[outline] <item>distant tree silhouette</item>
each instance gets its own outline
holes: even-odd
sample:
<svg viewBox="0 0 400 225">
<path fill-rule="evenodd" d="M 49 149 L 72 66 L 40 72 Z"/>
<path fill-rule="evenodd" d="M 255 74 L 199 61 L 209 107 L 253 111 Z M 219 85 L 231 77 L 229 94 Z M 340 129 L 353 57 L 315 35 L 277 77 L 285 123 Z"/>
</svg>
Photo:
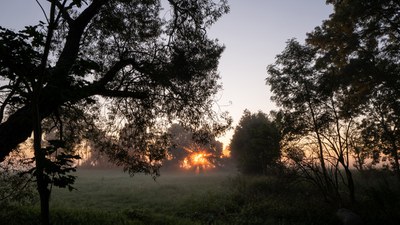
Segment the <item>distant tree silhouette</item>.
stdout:
<svg viewBox="0 0 400 225">
<path fill-rule="evenodd" d="M 239 123 L 236 128 L 230 144 L 231 151 L 231 155 L 236 162 L 239 170 L 240 171 L 245 174 L 266 174 L 269 168 L 271 168 L 275 166 L 280 156 L 280 145 L 279 147 L 280 135 L 278 130 L 275 126 L 264 113 L 260 112 L 253 114 L 249 111 L 245 110 Z"/>
<path fill-rule="evenodd" d="M 187 130 L 183 127 L 178 124 L 172 124 L 168 131 L 171 136 L 171 145 L 172 145 L 169 149 L 169 156 L 164 162 L 164 167 L 173 169 L 177 169 L 179 168 L 179 164 L 187 155 L 187 151 L 183 148 L 189 146 L 193 143 L 192 134 L 191 132 Z"/>
<path fill-rule="evenodd" d="M 75 169 L 67 164 L 76 157 L 69 146 L 80 138 L 91 138 L 112 161 L 131 173 L 142 172 L 157 174 L 159 165 L 153 162 L 164 158 L 167 141 L 165 137 L 166 125 L 172 121 L 178 121 L 193 130 L 203 129 L 216 134 L 223 132 L 226 126 L 212 110 L 213 96 L 219 89 L 217 67 L 219 58 L 224 48 L 215 40 L 208 39 L 206 31 L 219 17 L 229 11 L 225 0 L 217 2 L 208 0 L 194 1 L 167 0 L 169 6 L 162 14 L 159 0 L 134 1 L 112 0 L 68 0 L 64 1 L 50 0 L 48 13 L 42 6 L 46 21 L 17 32 L 0 27 L 0 74 L 1 78 L 0 95 L 0 162 L 21 143 L 34 133 L 34 148 L 36 165 L 35 174 L 41 199 L 43 224 L 49 224 L 48 202 L 50 194 L 50 182 L 64 188 L 73 182 L 73 178 L 64 174 Z M 42 141 L 42 134 L 46 131 L 53 131 L 55 139 L 48 141 L 46 147 Z M 63 175 L 61 180 L 48 179 L 54 175 Z M 75 123 L 76 119 L 83 123 Z"/>
<path fill-rule="evenodd" d="M 181 169 L 180 167 L 185 158 L 189 157 L 192 153 L 204 152 L 208 153 L 207 160 L 211 163 L 216 167 L 224 166 L 221 164 L 221 160 L 223 144 L 215 139 L 210 133 L 206 141 L 201 142 L 197 141 L 192 132 L 186 129 L 182 126 L 178 124 L 172 124 L 170 128 L 168 129 L 168 133 L 171 137 L 171 145 L 168 150 L 168 156 L 163 162 L 163 167 L 167 169 L 173 169 L 171 170 Z"/>
</svg>

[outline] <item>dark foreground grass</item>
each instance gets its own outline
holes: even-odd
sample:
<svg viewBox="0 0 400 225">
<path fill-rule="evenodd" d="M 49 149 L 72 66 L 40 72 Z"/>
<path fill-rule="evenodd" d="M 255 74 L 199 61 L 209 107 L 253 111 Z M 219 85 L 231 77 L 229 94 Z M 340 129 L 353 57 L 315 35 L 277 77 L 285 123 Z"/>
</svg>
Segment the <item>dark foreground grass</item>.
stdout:
<svg viewBox="0 0 400 225">
<path fill-rule="evenodd" d="M 154 181 L 151 177 L 140 175 L 133 177 L 116 170 L 81 170 L 77 173 L 78 178 L 75 186 L 77 190 L 70 192 L 64 189 L 53 189 L 51 205 L 51 219 L 53 224 L 89 224 L 103 225 L 134 224 L 224 224 L 309 225 L 335 225 L 340 223 L 336 218 L 335 213 L 340 205 L 325 202 L 315 189 L 310 184 L 287 178 L 265 177 L 251 177 L 239 176 L 228 173 L 213 173 L 198 175 L 165 173 Z M 400 224 L 399 190 L 394 181 L 389 179 L 382 179 L 377 176 L 368 179 L 359 187 L 358 204 L 351 206 L 352 210 L 358 213 L 364 220 L 365 224 Z M 31 205 L 9 205 L 0 207 L 0 224 L 38 224 L 39 210 L 37 204 Z"/>
</svg>

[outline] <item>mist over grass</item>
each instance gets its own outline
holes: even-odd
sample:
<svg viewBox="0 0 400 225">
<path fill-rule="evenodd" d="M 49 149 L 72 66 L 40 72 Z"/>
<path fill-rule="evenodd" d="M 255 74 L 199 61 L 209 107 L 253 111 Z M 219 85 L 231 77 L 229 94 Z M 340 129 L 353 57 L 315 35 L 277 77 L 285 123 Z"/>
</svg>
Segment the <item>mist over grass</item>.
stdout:
<svg viewBox="0 0 400 225">
<path fill-rule="evenodd" d="M 325 202 L 317 190 L 310 184 L 292 177 L 262 176 L 245 176 L 230 172 L 209 172 L 197 175 L 193 173 L 178 173 L 164 172 L 155 181 L 149 176 L 139 174 L 132 177 L 118 169 L 106 170 L 96 170 L 78 169 L 75 190 L 70 192 L 66 189 L 53 189 L 51 204 L 51 216 L 53 224 L 110 224 L 114 225 L 123 224 L 250 224 L 278 224 L 308 225 L 312 224 L 331 225 L 340 224 L 335 215 L 336 210 L 341 206 L 331 202 Z M 398 224 L 400 208 L 398 202 L 400 196 L 396 180 L 384 178 L 378 174 L 368 174 L 366 178 L 360 175 L 357 179 L 364 182 L 358 195 L 359 203 L 351 209 L 359 214 L 367 224 Z M 18 204 L 2 206 L 0 210 L 0 224 L 39 224 L 39 202 L 35 204 Z"/>
<path fill-rule="evenodd" d="M 54 189 L 53 196 L 51 203 L 52 207 L 73 208 L 80 208 L 85 209 L 95 207 L 101 210 L 113 211 L 130 208 L 150 208 L 155 211 L 164 210 L 174 204 L 178 204 L 191 199 L 200 197 L 210 192 L 219 193 L 223 193 L 224 184 L 227 178 L 234 175 L 230 173 L 216 173 L 216 172 L 197 175 L 193 173 L 163 172 L 161 176 L 154 179 L 148 175 L 138 174 L 132 177 L 118 170 L 82 170 L 78 172 L 78 178 L 75 186 L 77 190 L 70 192 L 65 189 Z"/>
</svg>

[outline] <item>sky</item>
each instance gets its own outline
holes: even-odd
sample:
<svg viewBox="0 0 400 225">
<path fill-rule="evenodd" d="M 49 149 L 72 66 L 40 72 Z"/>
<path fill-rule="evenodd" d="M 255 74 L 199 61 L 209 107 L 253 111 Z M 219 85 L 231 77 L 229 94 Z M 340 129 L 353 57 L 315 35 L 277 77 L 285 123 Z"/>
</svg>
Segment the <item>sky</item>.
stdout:
<svg viewBox="0 0 400 225">
<path fill-rule="evenodd" d="M 218 39 L 226 48 L 221 58 L 219 68 L 223 90 L 216 97 L 217 110 L 228 111 L 233 119 L 233 128 L 237 125 L 245 109 L 255 112 L 260 110 L 267 113 L 276 108 L 274 103 L 270 101 L 271 93 L 265 82 L 267 75 L 266 67 L 275 62 L 274 57 L 284 49 L 288 39 L 295 38 L 302 42 L 305 38 L 307 32 L 311 32 L 315 27 L 320 25 L 332 12 L 332 7 L 325 4 L 325 0 L 228 0 L 230 7 L 230 13 L 222 17 L 209 31 L 209 36 Z M 0 0 L 0 26 L 17 30 L 21 29 L 26 25 L 35 25 L 39 19 L 44 21 L 43 15 L 35 0 Z M 219 139 L 225 145 L 229 144 L 234 131 L 233 129 Z"/>
<path fill-rule="evenodd" d="M 233 128 L 237 125 L 245 109 L 249 110 L 254 113 L 260 110 L 267 113 L 277 108 L 270 99 L 271 95 L 270 90 L 265 81 L 267 74 L 266 66 L 275 63 L 275 56 L 283 51 L 288 39 L 295 38 L 302 42 L 306 37 L 306 33 L 310 32 L 317 26 L 321 25 L 323 20 L 328 19 L 333 10 L 332 6 L 324 4 L 326 0 L 230 0 L 230 13 L 222 17 L 210 30 L 210 36 L 216 38 L 227 47 L 220 61 L 219 70 L 224 91 L 217 97 L 221 110 L 229 112 L 233 119 Z M 220 139 L 225 145 L 229 143 L 234 130 L 233 129 Z"/>
</svg>

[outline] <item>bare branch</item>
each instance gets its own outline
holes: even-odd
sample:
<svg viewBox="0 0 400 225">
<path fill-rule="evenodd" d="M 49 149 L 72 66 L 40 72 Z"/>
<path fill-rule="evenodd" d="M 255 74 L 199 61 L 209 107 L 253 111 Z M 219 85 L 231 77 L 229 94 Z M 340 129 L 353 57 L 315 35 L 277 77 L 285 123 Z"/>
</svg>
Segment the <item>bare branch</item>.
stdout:
<svg viewBox="0 0 400 225">
<path fill-rule="evenodd" d="M 145 99 L 149 98 L 149 93 L 145 92 L 136 91 L 129 91 L 111 90 L 104 89 L 100 91 L 99 90 L 98 94 L 104 97 L 119 97 L 130 98 L 141 99 Z"/>
<path fill-rule="evenodd" d="M 47 22 L 50 23 L 49 20 L 49 18 L 48 18 L 46 13 L 43 7 L 39 1 L 37 0 L 36 0 L 37 4 L 38 4 L 42 11 L 44 16 L 45 16 Z"/>
<path fill-rule="evenodd" d="M 59 11 L 60 11 L 62 16 L 67 22 L 69 24 L 73 22 L 73 20 L 68 12 L 68 8 L 66 7 L 65 6 L 65 5 L 67 1 L 65 0 L 63 1 L 65 2 L 61 3 L 57 0 L 48 0 L 53 4 L 55 4 Z"/>
</svg>

